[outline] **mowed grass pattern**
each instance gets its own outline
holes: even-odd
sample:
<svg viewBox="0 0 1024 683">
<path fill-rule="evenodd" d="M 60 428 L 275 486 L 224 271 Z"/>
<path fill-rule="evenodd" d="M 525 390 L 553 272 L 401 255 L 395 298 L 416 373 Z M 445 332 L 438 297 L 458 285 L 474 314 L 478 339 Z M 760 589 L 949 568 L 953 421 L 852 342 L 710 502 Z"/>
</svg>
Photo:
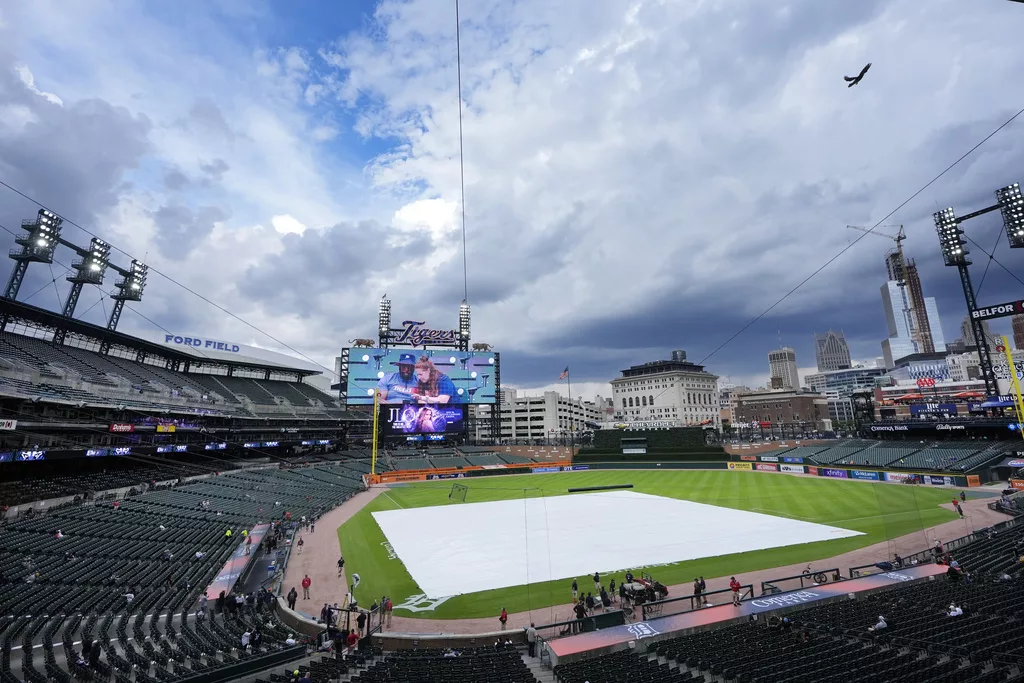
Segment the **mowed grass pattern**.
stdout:
<svg viewBox="0 0 1024 683">
<path fill-rule="evenodd" d="M 362 579 L 356 596 L 363 605 L 388 594 L 396 605 L 421 592 L 399 559 L 389 558 L 385 536 L 370 513 L 375 511 L 473 503 L 529 497 L 567 495 L 567 488 L 630 484 L 639 492 L 808 521 L 864 532 L 864 536 L 681 562 L 651 569 L 653 576 L 667 586 L 687 582 L 700 575 L 710 578 L 829 558 L 848 551 L 918 531 L 957 518 L 955 513 L 938 506 L 954 497 L 950 490 L 749 472 L 715 471 L 603 471 L 468 478 L 457 482 L 469 486 L 466 503 L 447 502 L 453 481 L 421 482 L 391 488 L 337 530 L 348 573 L 358 572 Z M 454 596 L 432 611 L 416 613 L 395 609 L 397 615 L 427 618 L 463 618 L 496 617 L 503 606 L 511 613 L 545 609 L 571 601 L 570 579 Z M 592 538 L 580 542 L 600 542 L 601 529 L 594 529 Z M 586 592 L 593 584 L 581 575 L 580 588 Z M 636 519 L 637 524 L 658 524 L 656 519 Z M 522 518 L 508 523 L 523 524 Z M 427 536 L 435 530 L 422 529 Z M 672 528 L 663 530 L 670 537 Z"/>
</svg>

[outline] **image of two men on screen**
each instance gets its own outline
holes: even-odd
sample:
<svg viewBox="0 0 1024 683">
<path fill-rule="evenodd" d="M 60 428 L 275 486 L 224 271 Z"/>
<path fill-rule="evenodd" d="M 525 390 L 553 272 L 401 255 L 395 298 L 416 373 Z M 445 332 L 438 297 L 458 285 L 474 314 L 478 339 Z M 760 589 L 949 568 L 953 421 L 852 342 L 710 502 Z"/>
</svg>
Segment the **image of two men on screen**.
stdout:
<svg viewBox="0 0 1024 683">
<path fill-rule="evenodd" d="M 449 426 L 442 408 L 461 402 L 452 379 L 439 371 L 430 358 L 424 355 L 418 358 L 413 353 L 402 353 L 397 361 L 392 364 L 398 370 L 387 374 L 378 381 L 378 388 L 381 403 L 389 405 L 404 404 L 398 418 L 391 423 L 404 433 L 430 433 L 445 432 Z"/>
</svg>

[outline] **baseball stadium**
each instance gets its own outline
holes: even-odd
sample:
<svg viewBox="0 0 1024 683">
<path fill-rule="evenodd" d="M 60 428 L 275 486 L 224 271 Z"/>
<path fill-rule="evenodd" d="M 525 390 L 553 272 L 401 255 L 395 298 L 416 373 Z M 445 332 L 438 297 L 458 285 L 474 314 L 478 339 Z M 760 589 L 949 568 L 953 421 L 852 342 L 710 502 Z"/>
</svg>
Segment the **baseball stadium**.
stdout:
<svg viewBox="0 0 1024 683">
<path fill-rule="evenodd" d="M 962 224 L 987 216 L 1000 243 L 1024 249 L 1024 198 L 1017 183 L 952 195 L 969 206 L 928 210 L 947 277 L 964 291 L 962 338 L 946 344 L 935 297 L 925 297 L 917 264 L 904 253 L 905 226 L 882 225 L 913 200 L 939 201 L 938 180 L 1015 121 L 1021 110 L 972 147 L 950 145 L 951 129 L 923 130 L 953 163 L 928 146 L 922 158 L 944 170 L 871 228 L 851 225 L 858 237 L 754 318 L 737 275 L 768 272 L 756 289 L 789 289 L 778 273 L 806 269 L 807 252 L 767 240 L 775 232 L 878 213 L 868 194 L 889 198 L 888 180 L 822 176 L 836 151 L 815 152 L 806 166 L 821 183 L 779 178 L 788 161 L 748 130 L 812 129 L 796 148 L 865 147 L 868 135 L 816 127 L 815 118 L 865 125 L 866 111 L 774 79 L 776 53 L 737 56 L 722 36 L 726 31 L 798 52 L 803 84 L 829 63 L 823 47 L 781 32 L 806 17 L 840 26 L 831 47 L 864 48 L 843 8 L 750 10 L 743 22 L 724 19 L 727 3 L 712 3 L 714 57 L 743 71 L 743 92 L 723 89 L 710 57 L 683 65 L 649 41 L 659 30 L 680 44 L 665 2 L 590 8 L 569 22 L 594 48 L 574 44 L 536 105 L 506 93 L 548 52 L 546 4 L 498 3 L 465 22 L 455 0 L 451 35 L 434 25 L 439 4 L 324 3 L 318 21 L 302 21 L 302 3 L 209 3 L 148 15 L 129 31 L 176 74 L 253 98 L 225 116 L 199 85 L 186 97 L 127 68 L 103 73 L 131 101 L 147 102 L 149 88 L 183 109 L 156 122 L 71 87 L 86 77 L 65 39 L 38 48 L 64 57 L 64 84 L 18 63 L 5 78 L 0 199 L 7 198 L 10 274 L 0 302 L 0 683 L 1024 683 L 1024 299 L 986 305 L 1004 264 L 966 235 Z M 778 327 L 765 385 L 753 390 L 705 370 L 704 362 L 760 321 L 783 320 L 786 299 L 869 233 L 890 240 L 882 297 L 888 332 L 880 358 L 854 362 L 844 332 L 814 333 L 818 373 L 803 373 Z M 894 65 L 861 61 L 832 83 L 842 94 L 882 104 L 919 79 L 950 102 L 993 101 L 988 91 L 953 89 L 977 56 L 954 35 L 955 68 L 949 78 L 891 76 Z M 635 55 L 645 50 L 672 66 L 728 131 L 688 131 L 646 103 L 668 95 L 667 77 L 649 78 L 643 100 Z M 542 317 L 565 325 L 540 333 L 543 295 L 510 309 L 507 282 L 564 276 L 555 256 L 607 279 L 594 299 L 574 298 L 591 284 L 559 281 L 544 292 L 568 300 Z M 654 326 L 701 335 L 714 306 L 754 319 L 733 335 L 708 321 L 711 353 L 697 364 L 641 332 Z M 70 139 L 101 164 L 67 171 L 141 189 L 119 204 L 120 191 L 63 189 L 62 137 L 37 131 L 70 129 L 77 116 L 89 124 Z M 713 222 L 677 190 L 696 178 L 753 207 L 756 230 L 729 235 L 731 206 L 714 198 Z M 602 362 L 634 364 L 608 383 L 613 398 L 575 399 L 570 366 Z M 580 97 L 580 73 L 596 79 L 619 66 L 628 76 L 594 86 L 616 97 L 574 119 L 551 91 Z M 209 64 L 149 35 L 184 14 L 189 38 L 218 50 Z M 571 147 L 553 152 L 509 122 L 554 115 Z M 471 259 L 466 223 L 475 221 L 524 248 Z M 464 160 L 463 116 L 472 141 L 492 137 L 532 149 L 520 164 L 492 150 Z M 216 243 L 235 274 L 182 268 L 205 240 Z M 475 22 L 496 32 L 470 42 L 487 57 L 463 79 L 462 32 Z M 709 241 L 671 247 L 649 237 L 686 219 Z M 430 131 L 429 150 L 409 163 L 444 166 L 444 188 L 399 164 Z M 630 317 L 609 292 L 634 286 L 659 317 Z M 788 118 L 775 127 L 748 89 L 764 80 Z M 669 263 L 671 301 L 646 290 L 655 257 Z M 0 23 L 26 33 L 36 3 L 9 3 Z M 37 3 L 63 15 L 53 28 L 95 36 L 75 22 L 76 3 Z M 673 130 L 645 140 L 608 116 L 626 105 L 640 110 L 636 131 Z M 620 342 L 586 333 L 585 307 L 597 308 Z M 672 202 L 653 207 L 628 184 L 667 186 Z M 432 103 L 385 94 L 399 72 Z M 284 293 L 297 269 L 343 272 Z M 590 184 L 584 170 L 615 165 L 614 192 Z M 763 156 L 723 158 L 709 145 L 715 136 Z M 622 147 L 585 147 L 573 137 L 587 125 Z M 1019 174 L 1006 132 L 998 149 L 999 174 Z M 521 371 L 526 356 L 555 368 L 547 385 Z M 499 100 L 500 126 L 473 129 L 491 96 Z M 430 323 L 404 306 L 429 289 L 429 314 L 451 317 Z M 987 133 L 987 119 L 951 119 L 959 136 Z M 485 274 L 487 293 L 470 303 L 469 262 Z M 981 56 L 1012 65 L 1019 54 L 991 41 Z M 995 173 L 964 165 L 954 183 L 989 182 Z M 915 23 L 883 15 L 885 31 L 903 41 Z M 763 165 L 772 182 L 759 189 L 735 170 Z M 617 223 L 613 240 L 590 229 L 593 213 Z M 548 167 L 582 187 L 563 193 L 539 169 Z M 527 15 L 528 35 L 497 30 L 516 13 Z M 386 186 L 406 203 L 396 211 L 368 191 Z M 498 165 L 512 173 L 487 191 L 477 183 Z M 703 302 L 696 279 L 736 297 Z M 598 41 L 589 25 L 607 11 L 614 29 Z M 292 22 L 325 31 L 288 44 Z M 594 251 L 614 259 L 615 278 L 587 260 Z M 493 205 L 487 218 L 466 198 L 467 186 Z M 687 155 L 667 172 L 657 165 L 676 145 Z M 992 334 L 987 321 L 1005 318 L 1016 339 Z M 918 177 L 914 163 L 886 158 L 896 174 Z M 503 63 L 511 49 L 531 55 L 519 71 Z M 273 177 L 243 175 L 245 166 L 275 165 Z M 626 242 L 644 252 L 644 264 L 619 255 Z M 544 192 L 532 198 L 520 192 L 533 173 Z M 733 122 L 728 100 L 755 103 Z M 182 310 L 200 300 L 222 319 Z M 528 323 L 528 342 L 500 333 Z M 507 256 L 508 281 L 487 270 Z M 202 278 L 241 282 L 207 291 Z M 643 154 L 633 167 L 620 158 L 626 148 Z M 687 6 L 675 21 L 701 27 Z M 262 134 L 272 140 L 257 153 L 247 145 Z M 432 48 L 451 37 L 451 60 Z M 309 339 L 278 333 L 291 322 Z M 274 40 L 246 44 L 263 27 Z M 44 162 L 36 175 L 8 170 Z M 884 100 L 869 89 L 889 78 Z M 868 147 L 858 166 L 878 165 Z M 235 213 L 214 203 L 236 196 Z M 324 333 L 328 315 L 346 320 Z"/>
</svg>

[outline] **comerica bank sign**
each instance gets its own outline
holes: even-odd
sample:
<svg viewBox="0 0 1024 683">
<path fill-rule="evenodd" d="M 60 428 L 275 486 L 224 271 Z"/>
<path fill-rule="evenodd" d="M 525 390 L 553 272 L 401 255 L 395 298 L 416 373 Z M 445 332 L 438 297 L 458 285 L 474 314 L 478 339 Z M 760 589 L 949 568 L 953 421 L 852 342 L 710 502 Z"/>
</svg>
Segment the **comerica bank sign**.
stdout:
<svg viewBox="0 0 1024 683">
<path fill-rule="evenodd" d="M 239 353 L 241 349 L 240 345 L 196 337 L 187 337 L 169 334 L 165 334 L 164 344 L 179 345 L 183 345 L 195 348 L 200 348 L 235 353 Z"/>
</svg>

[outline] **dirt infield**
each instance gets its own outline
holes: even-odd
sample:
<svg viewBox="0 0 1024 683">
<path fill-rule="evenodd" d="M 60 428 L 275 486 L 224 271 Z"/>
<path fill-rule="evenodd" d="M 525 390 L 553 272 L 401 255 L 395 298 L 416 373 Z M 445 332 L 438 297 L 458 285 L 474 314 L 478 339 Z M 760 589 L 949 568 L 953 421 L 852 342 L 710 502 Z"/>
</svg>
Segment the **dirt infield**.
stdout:
<svg viewBox="0 0 1024 683">
<path fill-rule="evenodd" d="M 286 593 L 293 586 L 302 594 L 299 584 L 306 574 L 311 578 L 310 600 L 298 600 L 296 610 L 312 619 L 317 619 L 324 603 L 342 603 L 346 592 L 347 576 L 338 576 L 337 563 L 340 553 L 337 529 L 378 496 L 386 492 L 385 488 L 376 488 L 358 494 L 341 506 L 327 513 L 316 522 L 316 532 L 303 534 L 305 542 L 302 554 L 293 552 L 286 570 L 282 593 Z M 870 564 L 892 556 L 893 551 L 905 556 L 924 550 L 937 538 L 944 541 L 958 538 L 1008 519 L 1006 515 L 987 509 L 988 498 L 967 500 L 963 505 L 966 518 L 947 522 L 925 530 L 855 550 L 814 563 L 819 569 L 839 567 L 846 577 L 848 568 Z M 496 605 L 494 618 L 448 620 L 401 617 L 394 615 L 391 632 L 421 635 L 434 634 L 471 634 L 493 632 L 498 628 L 498 611 L 501 605 Z M 544 624 L 572 619 L 572 605 L 567 604 L 509 615 L 507 629 L 525 628 L 531 623 Z M 761 581 L 801 574 L 807 565 L 802 563 L 742 574 L 735 577 L 743 584 L 753 584 L 759 592 Z M 708 592 L 727 588 L 730 576 L 706 579 Z M 669 586 L 670 597 L 690 595 L 693 587 L 688 583 Z M 946 503 L 942 507 L 952 510 L 952 504 Z"/>
</svg>

